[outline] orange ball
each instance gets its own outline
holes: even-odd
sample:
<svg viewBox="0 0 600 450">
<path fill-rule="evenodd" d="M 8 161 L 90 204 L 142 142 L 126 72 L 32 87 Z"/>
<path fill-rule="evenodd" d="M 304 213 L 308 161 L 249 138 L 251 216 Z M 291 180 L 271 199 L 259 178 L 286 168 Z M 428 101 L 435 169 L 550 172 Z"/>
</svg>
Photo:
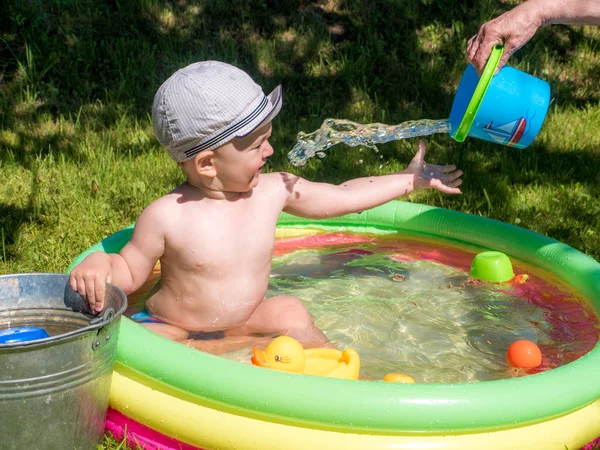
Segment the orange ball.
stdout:
<svg viewBox="0 0 600 450">
<path fill-rule="evenodd" d="M 536 344 L 528 340 L 519 340 L 512 343 L 507 350 L 506 359 L 508 364 L 514 367 L 527 369 L 536 368 L 542 364 L 542 356 L 541 351 Z"/>
</svg>

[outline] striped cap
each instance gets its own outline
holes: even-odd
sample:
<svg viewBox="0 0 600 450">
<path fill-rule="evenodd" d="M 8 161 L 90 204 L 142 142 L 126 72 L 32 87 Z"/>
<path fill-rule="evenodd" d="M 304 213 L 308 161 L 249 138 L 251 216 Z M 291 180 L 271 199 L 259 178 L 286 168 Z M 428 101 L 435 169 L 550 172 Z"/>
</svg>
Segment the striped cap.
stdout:
<svg viewBox="0 0 600 450">
<path fill-rule="evenodd" d="M 180 162 L 192 158 L 201 151 L 214 149 L 237 137 L 242 137 L 249 134 L 262 124 L 272 120 L 280 112 L 282 101 L 282 90 L 280 85 L 266 97 L 261 88 L 243 71 L 231 65 L 215 61 L 196 62 L 177 71 L 161 85 L 154 98 L 152 113 L 154 132 L 159 142 L 168 152 L 173 160 Z"/>
</svg>

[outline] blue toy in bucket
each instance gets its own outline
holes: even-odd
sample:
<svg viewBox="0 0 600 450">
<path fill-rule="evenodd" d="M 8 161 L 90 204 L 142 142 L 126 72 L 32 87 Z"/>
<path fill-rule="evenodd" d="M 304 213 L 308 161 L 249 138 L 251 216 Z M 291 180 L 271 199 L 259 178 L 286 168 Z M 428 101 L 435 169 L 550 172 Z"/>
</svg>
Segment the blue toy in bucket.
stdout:
<svg viewBox="0 0 600 450">
<path fill-rule="evenodd" d="M 39 327 L 29 326 L 18 327 L 0 330 L 0 344 L 8 344 L 20 342 L 27 342 L 46 338 L 50 336 L 45 329 Z"/>
<path fill-rule="evenodd" d="M 503 49 L 502 45 L 497 45 L 492 52 L 480 79 L 472 65 L 467 67 L 460 82 L 453 104 L 449 120 L 451 127 L 450 135 L 457 141 L 462 142 L 468 136 L 504 145 L 520 148 L 525 148 L 531 144 L 542 127 L 550 103 L 550 88 L 548 83 L 511 67 L 505 66 L 494 76 Z"/>
</svg>

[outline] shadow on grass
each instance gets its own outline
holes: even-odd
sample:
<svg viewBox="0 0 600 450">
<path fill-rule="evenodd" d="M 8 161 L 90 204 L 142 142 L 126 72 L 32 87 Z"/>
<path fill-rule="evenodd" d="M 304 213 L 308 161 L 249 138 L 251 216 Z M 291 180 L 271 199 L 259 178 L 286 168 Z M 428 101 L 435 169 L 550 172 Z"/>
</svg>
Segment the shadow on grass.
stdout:
<svg viewBox="0 0 600 450">
<path fill-rule="evenodd" d="M 0 7 L 0 63 L 3 73 L 0 88 L 0 131 L 7 131 L 0 142 L 8 151 L 0 152 L 0 161 L 15 162 L 27 167 L 32 159 L 54 151 L 79 164 L 87 159 L 82 143 L 90 133 L 115 134 L 133 124 L 147 121 L 155 90 L 175 70 L 197 60 L 217 59 L 237 65 L 248 72 L 267 91 L 282 83 L 284 90 L 284 107 L 276 123 L 273 141 L 276 150 L 271 167 L 275 170 L 292 170 L 285 157 L 300 130 L 312 132 L 329 116 L 363 122 L 399 123 L 407 120 L 448 118 L 457 84 L 466 66 L 464 51 L 467 41 L 485 21 L 509 9 L 509 4 L 495 0 L 457 2 L 450 0 L 396 2 L 388 1 L 268 1 L 217 0 L 168 2 L 161 0 L 129 1 L 110 0 L 70 2 L 6 0 Z M 464 182 L 485 187 L 488 196 L 499 204 L 510 202 L 510 185 L 533 183 L 559 184 L 575 178 L 597 196 L 598 176 L 590 169 L 598 166 L 598 156 L 589 152 L 576 154 L 554 150 L 550 152 L 538 143 L 522 153 L 479 141 L 459 144 L 444 136 L 429 139 L 438 145 L 434 157 L 441 162 L 454 162 L 468 174 Z M 599 40 L 577 28 L 554 26 L 541 29 L 528 45 L 510 59 L 511 64 L 550 81 L 556 104 L 577 109 L 599 100 L 600 72 L 592 64 L 582 67 L 571 77 L 555 68 L 570 63 L 574 47 L 598 48 Z M 326 164 L 315 163 L 297 172 L 314 180 L 335 182 L 369 173 L 378 163 L 359 165 L 341 148 L 333 148 Z M 382 145 L 383 161 L 397 159 L 407 163 L 416 146 L 415 142 Z M 129 140 L 112 142 L 116 154 L 132 151 Z M 152 138 L 133 149 L 140 154 L 158 146 Z M 470 192 L 471 204 L 483 204 L 488 201 L 482 192 Z M 446 205 L 463 208 L 464 199 L 449 199 Z M 43 118 L 66 125 L 48 129 Z"/>
<path fill-rule="evenodd" d="M 34 213 L 33 208 L 18 208 L 0 203 L 0 260 L 4 262 L 9 262 L 14 260 L 18 257 L 15 253 L 17 246 L 12 245 L 17 239 L 22 225 L 30 221 Z"/>
<path fill-rule="evenodd" d="M 467 40 L 485 20 L 506 10 L 506 6 L 496 1 L 458 3 L 450 0 L 419 2 L 359 1 L 349 6 L 337 1 L 322 2 L 308 1 L 254 2 L 236 1 L 167 2 L 159 0 L 140 2 L 24 2 L 10 0 L 3 3 L 0 24 L 4 31 L 0 58 L 5 74 L 3 127 L 13 128 L 17 121 L 33 121 L 42 114 L 69 116 L 82 127 L 115 128 L 126 115 L 142 121 L 146 118 L 156 89 L 174 70 L 194 61 L 213 58 L 233 63 L 246 70 L 268 91 L 281 82 L 285 95 L 284 117 L 292 123 L 316 127 L 324 118 L 344 114 L 351 120 L 386 120 L 388 124 L 421 118 L 443 118 L 448 116 L 457 83 L 466 65 L 464 50 Z M 549 52 L 560 60 L 568 60 L 570 47 L 586 39 L 580 31 L 552 27 L 542 30 L 532 41 L 527 57 L 533 73 L 544 65 Z M 580 106 L 584 100 L 572 96 L 577 80 L 551 80 L 558 100 Z M 57 143 L 47 138 L 33 145 L 38 153 Z M 66 143 L 58 147 L 68 155 L 77 156 L 77 151 Z M 591 70 L 581 76 L 592 83 L 600 74 Z M 362 94 L 371 107 L 356 108 Z M 19 140 L 27 142 L 27 131 L 22 131 Z M 588 100 L 598 99 L 594 93 Z"/>
</svg>

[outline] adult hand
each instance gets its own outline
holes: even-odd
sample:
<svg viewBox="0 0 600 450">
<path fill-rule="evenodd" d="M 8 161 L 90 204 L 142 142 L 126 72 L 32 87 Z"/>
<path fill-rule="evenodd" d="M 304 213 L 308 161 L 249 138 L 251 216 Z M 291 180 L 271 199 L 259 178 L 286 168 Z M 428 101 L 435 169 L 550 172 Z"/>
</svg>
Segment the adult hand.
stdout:
<svg viewBox="0 0 600 450">
<path fill-rule="evenodd" d="M 530 0 L 520 5 L 498 17 L 482 25 L 477 34 L 468 41 L 466 54 L 469 61 L 474 67 L 479 75 L 481 75 L 492 49 L 498 43 L 504 43 L 504 50 L 498 66 L 498 70 L 505 65 L 510 56 L 530 40 L 542 23 L 542 15 L 536 2 Z"/>
</svg>

